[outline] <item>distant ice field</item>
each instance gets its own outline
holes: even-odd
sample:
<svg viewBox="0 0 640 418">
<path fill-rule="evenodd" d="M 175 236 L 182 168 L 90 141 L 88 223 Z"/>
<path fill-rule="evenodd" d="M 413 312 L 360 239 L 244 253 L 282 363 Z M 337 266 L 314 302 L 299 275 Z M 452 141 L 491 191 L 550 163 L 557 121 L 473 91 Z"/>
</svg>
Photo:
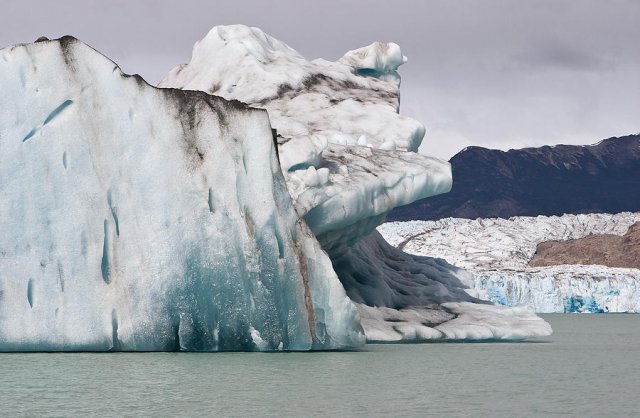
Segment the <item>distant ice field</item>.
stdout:
<svg viewBox="0 0 640 418">
<path fill-rule="evenodd" d="M 446 259 L 450 263 L 466 270 L 473 275 L 473 284 L 479 294 L 498 304 L 508 306 L 529 306 L 539 313 L 550 312 L 640 312 L 640 270 L 592 265 L 563 265 L 548 267 L 529 267 L 528 263 L 535 252 L 537 244 L 544 241 L 577 239 L 593 234 L 606 234 L 623 235 L 631 225 L 640 220 L 640 213 L 624 213 L 615 214 L 585 214 L 575 215 L 480 219 L 475 220 L 448 218 L 436 221 L 418 221 L 386 223 L 377 228 L 389 243 L 413 254 Z"/>
</svg>

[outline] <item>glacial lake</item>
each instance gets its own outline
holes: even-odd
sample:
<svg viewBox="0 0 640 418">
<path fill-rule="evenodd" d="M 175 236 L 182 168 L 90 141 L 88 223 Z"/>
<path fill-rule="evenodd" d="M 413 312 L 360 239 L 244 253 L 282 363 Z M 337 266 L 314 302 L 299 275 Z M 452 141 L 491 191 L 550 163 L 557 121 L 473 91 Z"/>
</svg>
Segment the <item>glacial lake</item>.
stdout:
<svg viewBox="0 0 640 418">
<path fill-rule="evenodd" d="M 282 416 L 301 417 L 324 416 L 457 416 L 461 417 L 592 416 L 633 416 L 640 412 L 640 315 L 608 314 L 551 314 L 542 316 L 554 327 L 554 336 L 536 342 L 514 343 L 444 343 L 389 345 L 369 345 L 359 352 L 283 353 L 222 353 L 0 354 L 0 416 L 240 416 Z"/>
</svg>

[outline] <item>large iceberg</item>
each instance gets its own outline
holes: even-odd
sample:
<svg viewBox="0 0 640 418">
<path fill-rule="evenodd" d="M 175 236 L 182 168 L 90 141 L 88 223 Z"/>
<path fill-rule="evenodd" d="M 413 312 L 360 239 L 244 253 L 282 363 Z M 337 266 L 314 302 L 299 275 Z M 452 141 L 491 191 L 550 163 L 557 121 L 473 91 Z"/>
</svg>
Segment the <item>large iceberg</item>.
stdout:
<svg viewBox="0 0 640 418">
<path fill-rule="evenodd" d="M 358 315 L 335 274 L 329 259 L 295 211 L 282 176 L 267 112 L 203 93 L 151 87 L 139 77 L 124 75 L 117 65 L 73 37 L 0 49 L 0 232 L 0 351 L 63 350 L 299 350 L 359 347 L 364 341 Z"/>
<path fill-rule="evenodd" d="M 396 70 L 406 59 L 394 43 L 377 43 L 349 52 L 337 62 L 305 59 L 288 46 L 256 29 L 240 25 L 215 28 L 195 46 L 192 61 L 171 71 L 156 89 L 137 76 L 124 75 L 116 64 L 72 37 L 1 49 L 0 160 L 0 351 L 59 350 L 295 350 L 351 348 L 368 341 L 412 341 L 434 339 L 516 339 L 550 334 L 550 326 L 529 311 L 491 305 L 474 292 L 472 275 L 442 260 L 409 255 L 387 244 L 375 230 L 393 207 L 450 190 L 452 178 L 449 163 L 415 153 L 425 132 L 420 122 L 398 115 L 400 78 Z"/>
<path fill-rule="evenodd" d="M 563 241 L 604 234 L 623 235 L 631 225 L 640 221 L 640 213 L 623 212 L 618 214 L 591 214 L 551 216 L 478 219 L 474 220 L 454 218 L 448 218 L 437 221 L 418 221 L 387 223 L 379 227 L 380 232 L 393 245 L 417 255 L 445 258 L 470 277 L 467 282 L 476 291 L 478 296 L 486 298 L 497 304 L 511 307 L 527 306 L 540 313 L 561 312 L 640 312 L 640 270 L 632 268 L 617 268 L 598 265 L 561 265 L 545 267 L 530 267 L 529 262 L 534 255 L 538 243 L 549 241 Z"/>
</svg>

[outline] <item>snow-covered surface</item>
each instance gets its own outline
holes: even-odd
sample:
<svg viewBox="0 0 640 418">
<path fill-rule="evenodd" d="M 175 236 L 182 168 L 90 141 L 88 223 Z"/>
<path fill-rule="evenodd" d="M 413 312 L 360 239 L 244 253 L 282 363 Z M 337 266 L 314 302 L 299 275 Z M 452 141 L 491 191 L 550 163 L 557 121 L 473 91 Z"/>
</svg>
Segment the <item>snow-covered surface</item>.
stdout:
<svg viewBox="0 0 640 418">
<path fill-rule="evenodd" d="M 591 234 L 606 234 L 623 235 L 631 225 L 640 220 L 640 213 L 622 213 L 618 214 L 590 214 L 543 217 L 516 217 L 508 219 L 479 219 L 473 220 L 449 218 L 436 221 L 414 221 L 382 224 L 378 229 L 388 242 L 413 254 L 443 258 L 455 265 L 469 271 L 474 277 L 475 288 L 484 292 L 493 302 L 508 306 L 526 305 L 540 312 L 640 312 L 640 270 L 591 265 L 564 265 L 548 267 L 529 267 L 528 263 L 535 252 L 538 243 L 551 240 L 564 240 L 581 238 Z"/>
<path fill-rule="evenodd" d="M 294 138 L 311 137 L 324 138 L 327 142 L 342 145 L 371 145 L 376 148 L 387 148 L 417 151 L 425 131 L 423 126 L 415 120 L 398 115 L 400 80 L 396 70 L 405 60 L 397 44 L 378 42 L 348 53 L 336 63 L 320 59 L 309 61 L 283 42 L 266 34 L 258 28 L 241 25 L 215 26 L 204 38 L 195 44 L 190 64 L 176 66 L 161 83 L 159 87 L 177 87 L 190 90 L 198 90 L 266 108 L 283 144 Z M 298 153 L 294 151 L 291 157 L 295 159 Z M 285 171 L 291 167 L 283 163 Z"/>
<path fill-rule="evenodd" d="M 335 274 L 330 261 L 305 223 L 298 219 L 278 164 L 267 112 L 198 92 L 153 88 L 138 77 L 125 76 L 115 64 L 76 39 L 67 37 L 61 39 L 0 49 L 0 253 L 0 351 L 61 350 L 300 350 L 356 347 L 365 342 L 357 313 Z"/>
<path fill-rule="evenodd" d="M 524 217 L 477 219 L 447 218 L 436 221 L 388 222 L 378 228 L 387 241 L 392 245 L 396 246 L 410 238 L 403 248 L 408 252 L 442 257 L 461 268 L 479 268 L 483 269 L 502 268 L 522 269 L 527 267 L 534 254 L 538 243 L 553 240 L 561 241 L 580 238 L 593 234 L 606 234 L 623 235 L 631 225 L 640 220 L 640 213 L 625 212 L 617 214 L 588 214 L 553 216 Z"/>
<path fill-rule="evenodd" d="M 280 162 L 298 213 L 303 216 L 314 233 L 319 236 L 324 247 L 354 243 L 383 221 L 383 216 L 395 207 L 451 190 L 451 172 L 449 163 L 415 153 L 421 143 L 425 130 L 419 122 L 398 114 L 400 78 L 396 70 L 406 60 L 397 44 L 380 42 L 349 52 L 335 63 L 321 59 L 309 61 L 287 45 L 256 28 L 239 25 L 215 27 L 200 41 L 194 45 L 191 63 L 174 68 L 158 86 L 199 90 L 266 109 L 277 134 Z"/>
</svg>

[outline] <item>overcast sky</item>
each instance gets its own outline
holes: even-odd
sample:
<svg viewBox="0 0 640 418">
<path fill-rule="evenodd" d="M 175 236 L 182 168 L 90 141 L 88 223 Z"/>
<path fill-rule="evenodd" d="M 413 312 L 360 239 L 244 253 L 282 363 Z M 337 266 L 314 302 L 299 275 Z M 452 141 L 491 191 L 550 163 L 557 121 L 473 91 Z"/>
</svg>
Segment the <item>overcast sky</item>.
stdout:
<svg viewBox="0 0 640 418">
<path fill-rule="evenodd" d="M 114 60 L 128 73 L 138 73 L 155 85 L 174 65 L 189 61 L 192 45 L 215 25 L 239 23 L 255 26 L 284 41 L 308 58 L 338 59 L 345 52 L 377 40 L 397 42 L 410 59 L 400 70 L 403 79 L 401 112 L 422 121 L 428 130 L 420 152 L 447 158 L 465 146 L 476 145 L 503 149 L 561 143 L 588 144 L 607 137 L 640 132 L 640 0 L 530 0 L 444 0 L 422 1 L 326 0 L 321 2 L 249 0 L 217 1 L 103 1 L 87 0 L 23 1 L 2 4 L 1 46 L 32 41 L 43 35 L 53 38 L 68 34 L 78 37 Z"/>
</svg>

